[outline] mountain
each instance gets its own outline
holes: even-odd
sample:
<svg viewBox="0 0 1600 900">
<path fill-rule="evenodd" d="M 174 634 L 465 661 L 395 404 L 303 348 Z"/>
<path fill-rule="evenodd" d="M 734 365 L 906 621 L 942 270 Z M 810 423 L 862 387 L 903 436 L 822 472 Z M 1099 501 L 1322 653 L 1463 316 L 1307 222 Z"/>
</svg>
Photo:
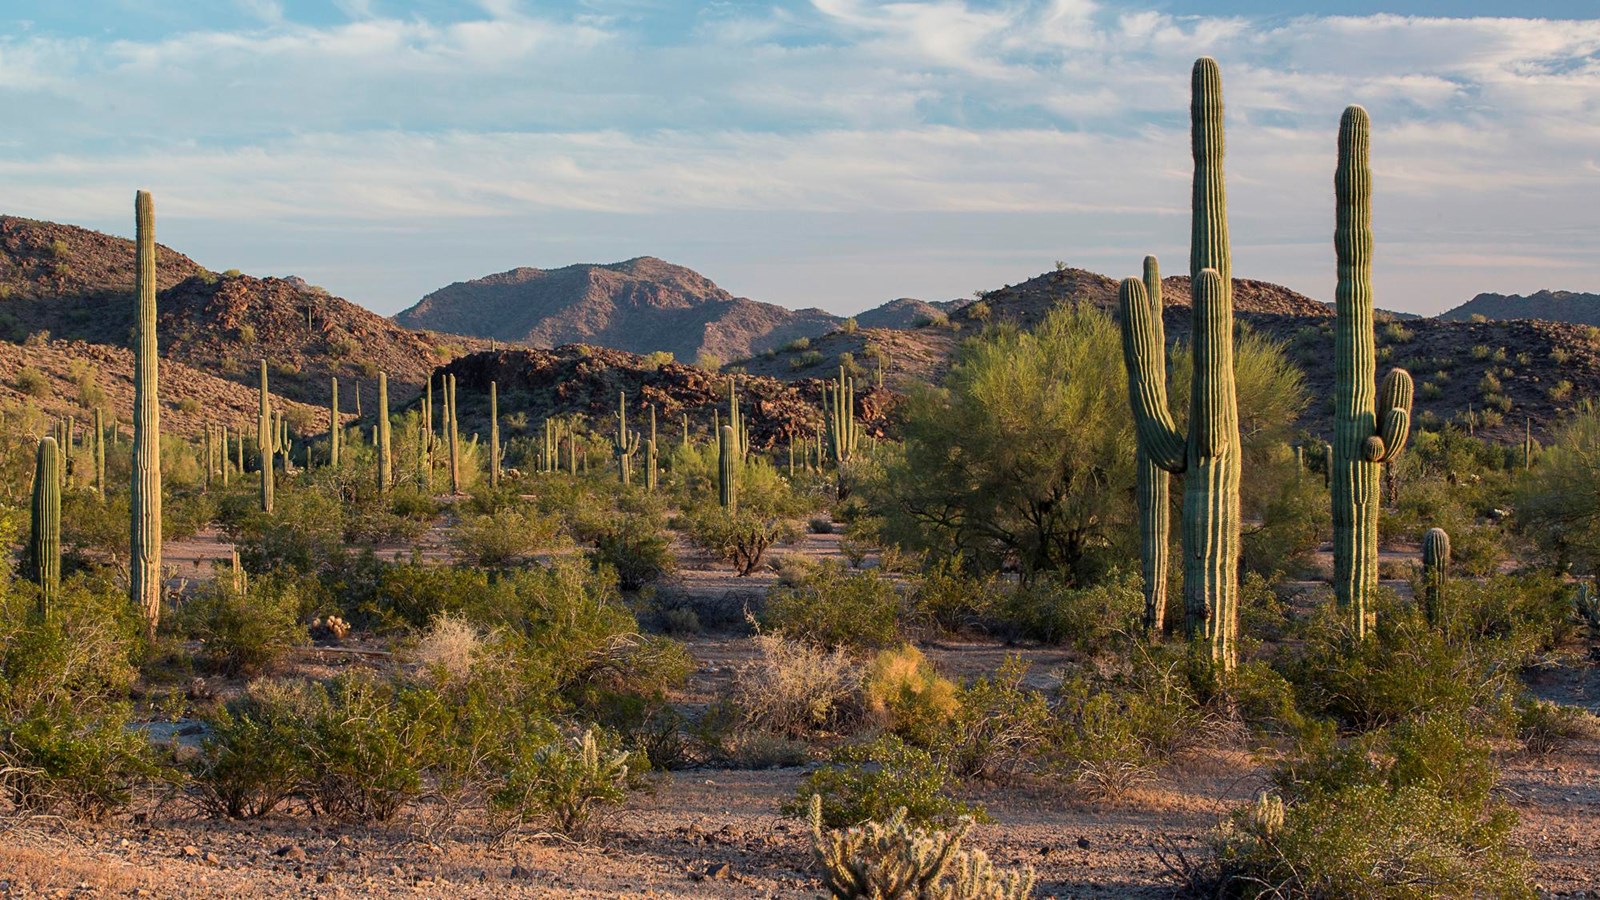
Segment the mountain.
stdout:
<svg viewBox="0 0 1600 900">
<path fill-rule="evenodd" d="M 488 345 L 484 341 L 412 331 L 297 278 L 257 278 L 233 272 L 215 274 L 171 248 L 157 246 L 158 338 L 164 360 L 182 363 L 198 371 L 255 388 L 260 358 L 268 360 L 272 392 L 314 405 L 328 402 L 330 376 L 346 381 L 341 397 L 351 407 L 357 378 L 368 401 L 375 400 L 377 372 L 388 372 L 394 403 L 403 403 L 418 394 L 430 370 L 458 353 Z M 74 226 L 0 215 L 0 338 L 44 344 L 54 339 L 126 348 L 133 328 L 134 242 Z"/>
<path fill-rule="evenodd" d="M 858 314 L 854 317 L 861 328 L 911 329 L 946 318 L 950 307 L 913 298 L 899 298 Z"/>
<path fill-rule="evenodd" d="M 668 351 L 680 360 L 694 360 L 706 353 L 727 361 L 829 330 L 842 320 L 819 309 L 793 310 L 734 296 L 692 270 L 651 257 L 640 257 L 616 264 L 579 264 L 548 270 L 525 267 L 451 285 L 432 292 L 394 318 L 401 325 L 549 347 L 581 342 L 639 353 Z"/>
<path fill-rule="evenodd" d="M 1481 293 L 1466 303 L 1440 314 L 1438 318 L 1445 320 L 1469 321 L 1477 317 L 1487 320 L 1533 319 L 1587 325 L 1600 325 L 1600 294 L 1563 291 L 1542 290 L 1528 296 Z"/>
</svg>

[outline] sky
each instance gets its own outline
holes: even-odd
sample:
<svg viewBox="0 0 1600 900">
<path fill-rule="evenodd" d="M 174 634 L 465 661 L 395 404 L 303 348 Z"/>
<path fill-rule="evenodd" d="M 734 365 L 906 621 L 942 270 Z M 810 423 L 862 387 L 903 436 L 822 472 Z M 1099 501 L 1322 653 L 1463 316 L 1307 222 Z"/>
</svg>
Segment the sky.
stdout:
<svg viewBox="0 0 1600 900">
<path fill-rule="evenodd" d="M 1189 190 L 1188 83 L 1193 59 L 1210 54 L 1222 66 L 1227 112 L 1228 184 L 1235 276 L 1273 280 L 1327 301 L 1334 290 L 1332 178 L 1338 119 L 1346 104 L 1362 103 L 1373 116 L 1375 287 L 1379 307 L 1437 313 L 1484 291 L 1600 290 L 1600 22 L 1594 0 L 1010 0 L 743 2 L 477 0 L 8 0 L 0 9 L 0 211 L 131 235 L 134 189 L 154 191 L 159 239 L 214 269 L 301 276 L 387 315 L 441 286 L 518 266 L 552 267 L 652 255 L 694 268 L 739 296 L 848 314 L 900 296 L 947 299 L 1031 278 L 1061 261 L 1118 277 L 1136 274 L 1146 252 L 1174 273 L 1187 267 Z"/>
</svg>

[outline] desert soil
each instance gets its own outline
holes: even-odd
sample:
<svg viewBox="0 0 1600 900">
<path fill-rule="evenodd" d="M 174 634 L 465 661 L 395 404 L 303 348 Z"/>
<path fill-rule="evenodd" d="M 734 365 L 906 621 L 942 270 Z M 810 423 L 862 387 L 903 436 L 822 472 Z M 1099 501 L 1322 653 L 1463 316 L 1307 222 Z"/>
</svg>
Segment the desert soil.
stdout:
<svg viewBox="0 0 1600 900">
<path fill-rule="evenodd" d="M 386 827 L 339 826 L 313 821 L 294 811 L 243 824 L 206 818 L 179 796 L 148 797 L 133 815 L 99 826 L 69 821 L 12 819 L 0 826 L 0 897 L 419 897 L 726 898 L 819 896 L 804 823 L 778 814 L 808 770 L 793 767 L 757 771 L 704 768 L 677 771 L 653 792 L 636 797 L 615 817 L 603 846 L 578 846 L 535 838 L 495 840 L 470 827 L 447 833 L 429 829 L 437 813 L 425 804 Z M 975 828 L 967 844 L 984 849 L 1000 866 L 1032 865 L 1040 877 L 1038 896 L 1061 898 L 1172 897 L 1179 887 L 1165 860 L 1199 856 L 1208 829 L 1263 786 L 1270 759 L 1232 745 L 1194 750 L 1171 763 L 1150 782 L 1115 800 L 1094 800 L 1068 785 L 1041 780 L 972 789 L 963 799 L 982 803 L 995 821 Z M 1504 758 L 1502 793 L 1521 816 L 1515 839 L 1532 855 L 1542 897 L 1600 897 L 1600 741 L 1585 739 L 1546 757 L 1514 753 Z M 947 640 L 923 648 L 940 669 L 953 677 L 993 671 L 1007 654 L 1021 653 L 1033 664 L 1032 679 L 1046 685 L 1070 656 L 1057 649 Z M 699 668 L 677 700 L 689 707 L 709 701 L 752 652 L 748 637 L 711 633 L 687 641 Z M 758 602 L 775 578 L 769 574 L 740 579 L 724 568 L 685 553 L 677 590 L 728 608 Z M 1536 672 L 1531 686 L 1542 697 L 1600 712 L 1600 671 L 1587 665 Z M 382 664 L 380 657 L 309 646 L 296 654 L 287 673 L 323 674 L 340 666 Z M 230 556 L 213 532 L 171 548 L 184 578 L 207 577 L 211 560 Z M 840 556 L 836 535 L 809 535 L 792 551 L 819 558 Z M 225 694 L 241 687 L 219 681 L 206 687 Z"/>
</svg>

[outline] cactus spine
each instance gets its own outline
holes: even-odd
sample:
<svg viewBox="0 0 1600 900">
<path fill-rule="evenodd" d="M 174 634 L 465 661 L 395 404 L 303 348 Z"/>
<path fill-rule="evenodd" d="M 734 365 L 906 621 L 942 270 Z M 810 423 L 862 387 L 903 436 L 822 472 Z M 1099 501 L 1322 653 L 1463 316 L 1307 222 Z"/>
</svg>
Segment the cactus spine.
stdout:
<svg viewBox="0 0 1600 900">
<path fill-rule="evenodd" d="M 39 442 L 36 453 L 36 467 L 33 487 L 29 552 L 35 580 L 40 589 L 41 611 L 48 613 L 57 598 L 60 580 L 60 565 L 61 495 L 59 481 L 60 455 L 56 439 L 46 436 Z"/>
<path fill-rule="evenodd" d="M 1212 59 L 1202 58 L 1193 66 L 1191 111 L 1194 170 L 1191 246 L 1191 274 L 1194 353 L 1188 434 L 1179 434 L 1168 408 L 1165 383 L 1165 351 L 1146 286 L 1139 278 L 1124 279 L 1119 290 L 1125 361 L 1138 440 L 1150 462 L 1168 472 L 1185 474 L 1185 497 L 1182 510 L 1185 628 L 1190 638 L 1206 640 L 1213 663 L 1231 669 L 1237 658 L 1237 568 L 1240 539 L 1240 454 L 1233 358 L 1233 326 L 1228 235 L 1225 205 L 1223 115 L 1220 72 Z"/>
<path fill-rule="evenodd" d="M 260 362 L 260 380 L 257 437 L 260 462 L 260 506 L 263 512 L 271 513 L 273 509 L 274 467 L 274 448 L 275 438 L 272 422 L 272 413 L 269 400 L 267 362 L 263 358 Z"/>
<path fill-rule="evenodd" d="M 1445 610 L 1444 606 L 1451 549 L 1449 535 L 1444 529 L 1433 527 L 1425 533 L 1422 543 L 1422 570 L 1424 611 L 1429 622 L 1437 626 L 1443 623 Z"/>
<path fill-rule="evenodd" d="M 160 456 L 159 371 L 156 325 L 156 260 L 152 197 L 142 190 L 136 194 L 137 300 L 136 337 L 134 365 L 135 405 L 132 457 L 130 569 L 130 596 L 143 613 L 147 634 L 153 637 L 160 614 L 161 588 L 161 481 Z"/>
<path fill-rule="evenodd" d="M 731 514 L 737 511 L 738 478 L 735 466 L 737 453 L 736 438 L 732 426 L 723 425 L 719 432 L 719 464 L 718 473 L 719 503 Z"/>
<path fill-rule="evenodd" d="M 489 445 L 490 467 L 490 481 L 491 487 L 498 488 L 501 474 L 501 462 L 500 435 L 498 423 L 498 409 L 497 386 L 496 381 L 491 381 L 489 394 L 490 398 L 490 432 Z"/>
<path fill-rule="evenodd" d="M 377 428 L 378 488 L 380 494 L 387 494 L 391 487 L 393 481 L 391 447 L 391 425 L 390 421 L 386 372 L 380 372 L 378 376 L 378 405 L 377 409 L 378 419 Z"/>
<path fill-rule="evenodd" d="M 1170 516 L 1169 473 L 1153 460 L 1141 441 L 1136 443 L 1136 490 L 1141 539 L 1141 566 L 1143 575 L 1145 606 L 1143 623 L 1146 634 L 1153 637 L 1161 632 L 1164 623 L 1168 584 Z M 1144 263 L 1144 282 L 1149 310 L 1150 343 L 1165 348 L 1159 265 L 1156 256 L 1146 256 Z"/>
<path fill-rule="evenodd" d="M 1364 636 L 1369 604 L 1378 582 L 1377 527 L 1380 467 L 1402 452 L 1408 432 L 1414 384 L 1405 369 L 1392 369 L 1382 384 L 1381 396 L 1375 397 L 1375 350 L 1371 272 L 1371 176 L 1368 163 L 1370 126 L 1366 110 L 1352 105 L 1342 115 L 1338 144 L 1335 245 L 1338 265 L 1335 344 L 1335 433 L 1331 470 L 1334 543 L 1334 586 L 1337 603 L 1351 616 L 1358 636 Z"/>
</svg>

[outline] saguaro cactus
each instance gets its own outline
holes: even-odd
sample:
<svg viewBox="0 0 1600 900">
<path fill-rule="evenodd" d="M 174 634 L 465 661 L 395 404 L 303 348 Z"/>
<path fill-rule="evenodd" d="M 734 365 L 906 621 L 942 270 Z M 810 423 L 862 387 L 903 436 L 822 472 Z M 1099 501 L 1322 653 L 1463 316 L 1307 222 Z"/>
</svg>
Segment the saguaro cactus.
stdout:
<svg viewBox="0 0 1600 900">
<path fill-rule="evenodd" d="M 391 425 L 390 421 L 386 372 L 380 372 L 378 376 L 377 439 L 378 473 L 379 494 L 387 494 L 393 483 L 391 444 Z"/>
<path fill-rule="evenodd" d="M 456 396 L 457 385 L 455 375 L 445 375 L 445 417 L 446 421 L 449 459 L 450 479 L 452 494 L 460 494 L 461 490 L 459 425 L 457 417 Z"/>
<path fill-rule="evenodd" d="M 1334 586 L 1337 603 L 1351 615 L 1358 637 L 1365 634 L 1369 602 L 1378 584 L 1378 527 L 1380 467 L 1398 457 L 1408 436 L 1413 390 L 1412 377 L 1403 369 L 1392 369 L 1383 382 L 1381 396 L 1375 396 L 1375 349 L 1371 271 L 1371 175 L 1369 165 L 1370 122 L 1365 109 L 1351 105 L 1342 116 L 1338 144 L 1335 245 L 1337 257 L 1335 356 L 1335 430 L 1331 476 L 1334 543 Z"/>
<path fill-rule="evenodd" d="M 103 501 L 105 497 L 105 432 L 103 414 L 100 408 L 96 408 L 93 413 L 95 435 L 93 451 L 94 455 L 95 489 L 97 498 Z M 224 486 L 226 483 L 226 478 L 224 473 Z"/>
<path fill-rule="evenodd" d="M 260 460 L 260 506 L 263 511 L 269 513 L 273 512 L 274 490 L 274 446 L 276 442 L 268 385 L 267 361 L 263 358 L 260 362 L 260 375 L 258 423 L 257 431 L 258 449 Z"/>
<path fill-rule="evenodd" d="M 60 565 L 61 495 L 59 481 L 60 455 L 56 440 L 50 436 L 39 441 L 36 453 L 36 466 L 32 497 L 29 555 L 33 575 L 41 593 L 41 611 L 47 613 L 56 600 L 60 581 Z"/>
<path fill-rule="evenodd" d="M 624 486 L 631 484 L 632 459 L 639 449 L 640 441 L 638 433 L 629 433 L 627 428 L 626 405 L 626 392 L 619 392 L 619 407 L 617 417 L 617 429 L 612 442 L 613 455 L 617 461 L 620 480 Z"/>
<path fill-rule="evenodd" d="M 498 424 L 498 412 L 497 383 L 491 380 L 489 393 L 490 399 L 490 432 L 489 445 L 490 467 L 490 482 L 492 487 L 498 488 L 500 482 L 501 468 L 501 461 L 500 436 Z"/>
<path fill-rule="evenodd" d="M 1145 606 L 1143 623 L 1147 636 L 1159 635 L 1163 627 L 1168 589 L 1170 511 L 1168 471 L 1153 461 L 1142 441 L 1136 444 L 1136 494 L 1141 534 L 1141 567 L 1143 576 Z M 1165 348 L 1159 264 L 1155 256 L 1146 256 L 1144 263 L 1144 284 L 1149 315 L 1150 341 L 1156 347 Z"/>
<path fill-rule="evenodd" d="M 719 503 L 731 514 L 737 511 L 738 477 L 736 466 L 736 457 L 737 453 L 736 440 L 732 426 L 722 425 L 719 431 L 719 466 L 718 473 Z"/>
<path fill-rule="evenodd" d="M 153 203 L 150 193 L 141 191 L 136 194 L 136 298 L 137 308 L 134 365 L 135 399 L 131 494 L 130 597 L 143 613 L 147 633 L 153 637 L 159 619 L 161 595 L 161 503 L 159 372 L 156 326 L 156 262 Z"/>
<path fill-rule="evenodd" d="M 1425 533 L 1422 543 L 1422 571 L 1424 612 L 1430 623 L 1437 625 L 1444 621 L 1445 589 L 1447 585 L 1451 549 L 1449 534 L 1441 528 L 1433 527 Z"/>
<path fill-rule="evenodd" d="M 329 423 L 330 432 L 329 459 L 330 466 L 337 468 L 340 463 L 341 450 L 342 424 L 339 407 L 338 384 L 338 379 L 334 376 L 331 380 L 330 418 Z"/>
<path fill-rule="evenodd" d="M 824 382 L 824 400 L 826 428 L 830 451 L 836 464 L 842 464 L 848 461 L 856 447 L 859 433 L 854 416 L 854 380 L 846 377 L 844 368 L 841 364 L 837 382 Z"/>
</svg>

